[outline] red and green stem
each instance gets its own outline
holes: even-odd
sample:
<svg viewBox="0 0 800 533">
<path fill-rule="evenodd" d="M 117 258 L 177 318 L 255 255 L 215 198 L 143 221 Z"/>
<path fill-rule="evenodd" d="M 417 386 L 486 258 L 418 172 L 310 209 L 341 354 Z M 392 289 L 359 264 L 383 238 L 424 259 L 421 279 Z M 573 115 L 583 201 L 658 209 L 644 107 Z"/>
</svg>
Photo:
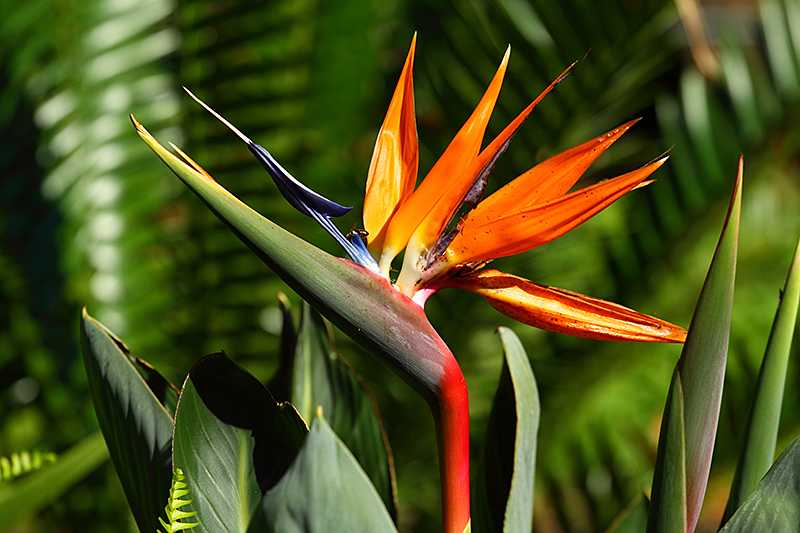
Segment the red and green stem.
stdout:
<svg viewBox="0 0 800 533">
<path fill-rule="evenodd" d="M 440 382 L 437 396 L 429 401 L 436 425 L 442 498 L 443 533 L 464 533 L 470 523 L 469 440 L 469 406 L 467 386 L 462 372 L 455 358 L 451 356 L 446 363 Z"/>
</svg>

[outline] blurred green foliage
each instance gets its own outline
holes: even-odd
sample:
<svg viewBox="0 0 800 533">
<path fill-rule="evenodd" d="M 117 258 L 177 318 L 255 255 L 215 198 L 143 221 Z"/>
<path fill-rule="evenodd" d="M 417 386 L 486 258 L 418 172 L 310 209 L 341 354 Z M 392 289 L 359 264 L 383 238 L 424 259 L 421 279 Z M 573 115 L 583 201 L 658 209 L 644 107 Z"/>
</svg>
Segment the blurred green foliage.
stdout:
<svg viewBox="0 0 800 533">
<path fill-rule="evenodd" d="M 0 268 L 0 456 L 32 448 L 59 452 L 97 428 L 77 350 L 78 316 L 82 305 L 174 381 L 179 381 L 200 356 L 223 349 L 266 382 L 277 365 L 279 318 L 276 292 L 287 289 L 152 156 L 127 122 L 131 111 L 160 139 L 175 141 L 238 197 L 279 224 L 338 255 L 328 236 L 285 204 L 241 142 L 181 93 L 185 84 L 317 191 L 356 210 L 341 226 L 357 225 L 371 150 L 414 30 L 419 32 L 415 78 L 421 169 L 427 171 L 476 103 L 509 42 L 513 46 L 509 70 L 489 134 L 495 134 L 571 62 L 586 56 L 579 68 L 536 109 L 494 172 L 491 187 L 498 187 L 546 157 L 639 116 L 645 118 L 594 165 L 584 184 L 635 168 L 669 149 L 671 158 L 654 183 L 555 242 L 518 257 L 498 261 L 498 267 L 533 280 L 622 303 L 686 326 L 711 257 L 740 152 L 745 154 L 745 180 L 732 336 L 715 465 L 701 528 L 714 529 L 723 510 L 741 432 L 779 292 L 799 230 L 798 146 L 800 142 L 800 8 L 795 0 L 768 0 L 702 4 L 713 61 L 696 63 L 697 41 L 687 38 L 676 6 L 670 1 L 420 0 L 314 2 L 310 0 L 27 0 L 0 0 Z M 512 323 L 473 295 L 446 292 L 429 300 L 427 312 L 462 364 L 470 387 L 474 437 L 482 436 L 503 356 L 494 330 L 499 324 L 514 328 L 531 356 L 542 400 L 535 532 L 602 531 L 647 482 L 653 463 L 658 422 L 678 347 L 592 342 L 555 335 Z M 402 531 L 438 530 L 438 481 L 432 420 L 411 390 L 343 336 L 338 349 L 368 379 L 385 416 L 397 464 Z M 117 531 L 123 494 L 108 463 L 45 511 L 13 531 Z M 800 430 L 798 365 L 791 362 L 779 448 Z"/>
</svg>

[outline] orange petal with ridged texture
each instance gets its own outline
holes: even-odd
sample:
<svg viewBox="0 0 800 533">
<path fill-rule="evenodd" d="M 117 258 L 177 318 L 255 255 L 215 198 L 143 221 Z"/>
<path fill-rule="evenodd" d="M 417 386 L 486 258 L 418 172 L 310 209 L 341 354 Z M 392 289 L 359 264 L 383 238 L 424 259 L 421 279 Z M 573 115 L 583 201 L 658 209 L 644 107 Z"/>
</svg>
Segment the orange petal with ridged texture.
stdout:
<svg viewBox="0 0 800 533">
<path fill-rule="evenodd" d="M 666 161 L 666 156 L 638 170 L 579 190 L 569 194 L 507 215 L 499 213 L 489 220 L 480 213 L 471 212 L 464 220 L 459 233 L 453 240 L 448 249 L 452 253 L 446 258 L 447 262 L 456 264 L 471 261 L 488 260 L 520 253 L 537 247 L 559 237 L 594 216 L 626 193 L 640 186 L 644 180 Z"/>
<path fill-rule="evenodd" d="M 564 290 L 537 284 L 522 278 L 496 270 L 491 269 L 461 277 L 455 277 L 448 280 L 446 285 L 471 291 L 482 296 L 498 311 L 520 322 L 553 332 L 599 340 L 663 342 L 685 342 L 686 330 L 665 321 L 642 314 L 618 304 Z"/>
<path fill-rule="evenodd" d="M 397 208 L 413 192 L 416 182 L 418 167 L 418 144 L 415 117 L 413 78 L 413 66 L 416 38 L 415 34 L 400 77 L 375 145 L 367 180 L 363 214 L 364 228 L 368 232 L 367 239 L 368 247 L 373 254 L 379 254 L 387 223 Z"/>
<path fill-rule="evenodd" d="M 538 164 L 482 201 L 476 209 L 475 217 L 484 216 L 488 220 L 496 217 L 496 213 L 508 214 L 562 196 L 572 187 L 595 160 L 640 119 L 635 119 L 592 140 L 558 154 Z"/>
<path fill-rule="evenodd" d="M 398 209 L 388 225 L 384 247 L 384 252 L 394 258 L 406 245 L 410 237 L 449 187 L 451 182 L 462 174 L 479 153 L 484 133 L 498 96 L 507 66 L 510 53 L 509 46 L 494 77 L 478 105 L 417 189 Z"/>
</svg>

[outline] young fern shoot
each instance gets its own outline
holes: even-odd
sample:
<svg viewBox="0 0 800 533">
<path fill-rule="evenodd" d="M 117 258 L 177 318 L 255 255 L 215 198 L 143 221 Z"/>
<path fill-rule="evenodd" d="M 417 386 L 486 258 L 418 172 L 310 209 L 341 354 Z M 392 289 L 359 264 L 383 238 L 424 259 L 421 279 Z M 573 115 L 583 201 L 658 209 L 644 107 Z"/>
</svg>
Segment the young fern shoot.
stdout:
<svg viewBox="0 0 800 533">
<path fill-rule="evenodd" d="M 35 451 L 31 452 L 27 451 L 14 453 L 9 456 L 0 456 L 0 482 L 9 481 L 29 472 L 36 470 L 47 464 L 55 461 L 56 457 L 55 453 Z"/>
<path fill-rule="evenodd" d="M 187 485 L 184 481 L 185 477 L 181 469 L 176 469 L 173 475 L 172 483 L 168 500 L 165 510 L 169 522 L 167 523 L 159 516 L 159 521 L 166 531 L 157 530 L 157 533 L 173 533 L 198 526 L 200 522 L 183 522 L 182 520 L 193 516 L 197 514 L 196 512 L 189 512 L 181 511 L 180 508 L 192 502 L 181 498 L 189 493 Z"/>
</svg>

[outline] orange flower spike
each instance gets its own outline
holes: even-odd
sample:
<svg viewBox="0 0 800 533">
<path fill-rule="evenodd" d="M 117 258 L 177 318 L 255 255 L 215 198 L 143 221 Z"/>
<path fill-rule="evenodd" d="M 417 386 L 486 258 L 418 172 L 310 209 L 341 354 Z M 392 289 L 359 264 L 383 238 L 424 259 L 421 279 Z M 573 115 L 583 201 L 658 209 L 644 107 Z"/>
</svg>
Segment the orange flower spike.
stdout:
<svg viewBox="0 0 800 533">
<path fill-rule="evenodd" d="M 388 225 L 380 262 L 382 271 L 388 272 L 391 262 L 406 246 L 410 237 L 419 225 L 433 208 L 444 191 L 448 190 L 451 181 L 462 174 L 479 153 L 485 130 L 495 105 L 502 83 L 510 54 L 509 46 L 493 79 L 478 105 L 417 189 L 397 210 Z"/>
<path fill-rule="evenodd" d="M 497 217 L 497 212 L 507 215 L 564 195 L 574 185 L 593 162 L 640 119 L 635 119 L 592 140 L 558 154 L 538 164 L 482 201 L 473 217 L 484 216 L 486 222 Z M 473 223 L 477 223 L 478 218 L 474 218 Z"/>
<path fill-rule="evenodd" d="M 414 190 L 418 169 L 418 145 L 415 115 L 413 79 L 412 75 L 416 41 L 415 33 L 402 72 L 377 139 L 368 173 L 363 213 L 364 227 L 368 233 L 367 240 L 368 249 L 375 257 L 379 258 L 387 223 L 396 210 Z"/>
<path fill-rule="evenodd" d="M 446 282 L 446 286 L 465 289 L 482 296 L 498 311 L 520 322 L 549 331 L 598 340 L 666 342 L 684 342 L 686 335 L 685 329 L 614 303 L 564 290 L 537 284 L 516 276 L 491 269 L 461 277 L 451 277 Z"/>
<path fill-rule="evenodd" d="M 542 245 L 566 233 L 595 215 L 614 202 L 626 193 L 642 185 L 645 179 L 666 161 L 665 157 L 638 170 L 579 190 L 564 196 L 506 215 L 496 216 L 490 219 L 482 213 L 483 202 L 464 219 L 461 229 L 448 248 L 449 253 L 442 258 L 442 264 L 435 266 L 436 271 L 442 271 L 452 265 L 473 261 L 484 261 L 520 253 Z"/>
</svg>

